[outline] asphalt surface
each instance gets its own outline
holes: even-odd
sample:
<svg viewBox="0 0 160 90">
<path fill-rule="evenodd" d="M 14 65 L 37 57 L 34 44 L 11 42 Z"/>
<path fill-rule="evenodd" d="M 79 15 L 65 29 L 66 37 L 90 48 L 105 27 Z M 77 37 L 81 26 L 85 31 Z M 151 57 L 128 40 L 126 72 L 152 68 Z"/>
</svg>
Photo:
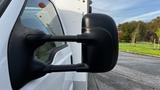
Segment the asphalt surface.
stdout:
<svg viewBox="0 0 160 90">
<path fill-rule="evenodd" d="M 116 67 L 111 71 L 106 73 L 100 74 L 89 74 L 88 85 L 88 90 L 160 90 L 160 58 L 154 57 L 144 56 L 132 54 L 121 52 L 119 55 L 118 63 Z"/>
</svg>

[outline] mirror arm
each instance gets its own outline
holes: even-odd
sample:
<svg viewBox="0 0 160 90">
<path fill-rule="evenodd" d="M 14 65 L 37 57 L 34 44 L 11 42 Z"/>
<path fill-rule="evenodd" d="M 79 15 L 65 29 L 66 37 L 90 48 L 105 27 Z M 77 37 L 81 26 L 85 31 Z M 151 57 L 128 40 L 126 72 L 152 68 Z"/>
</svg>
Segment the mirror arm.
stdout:
<svg viewBox="0 0 160 90">
<path fill-rule="evenodd" d="M 57 72 L 62 72 L 73 71 L 82 72 L 86 71 L 86 73 L 89 69 L 89 66 L 87 64 L 83 64 L 82 62 L 82 64 L 78 64 L 66 65 L 47 65 L 43 63 L 36 60 L 32 60 L 32 62 L 30 66 L 30 76 L 28 76 L 31 80 L 36 79 L 45 75 L 48 73 Z"/>
<path fill-rule="evenodd" d="M 73 42 L 86 43 L 93 42 L 95 41 L 94 37 L 90 36 L 90 34 L 86 33 L 79 35 L 75 35 L 59 36 L 55 36 L 43 34 L 30 34 L 26 35 L 25 39 L 28 43 L 32 45 L 32 46 L 35 45 L 35 46 L 38 45 L 37 47 L 47 42 L 51 42 L 56 41 L 60 42 L 63 41 Z M 31 69 L 33 73 L 37 72 L 37 74 L 36 75 L 43 74 L 55 72 L 60 72 L 73 71 L 82 72 L 86 71 L 86 73 L 89 69 L 89 66 L 88 65 L 84 63 L 80 64 L 64 65 L 47 65 L 43 64 L 40 62 L 34 62 L 31 68 Z"/>
<path fill-rule="evenodd" d="M 55 41 L 58 42 L 66 41 L 71 42 L 86 43 L 87 41 L 87 43 L 91 41 L 92 42 L 95 40 L 94 37 L 90 37 L 89 34 L 74 35 L 59 36 L 46 35 L 44 34 L 45 35 L 39 34 L 29 34 L 26 36 L 26 40 L 31 43 L 36 43 L 37 42 L 42 43 Z"/>
<path fill-rule="evenodd" d="M 43 69 L 43 73 L 47 73 L 58 72 L 62 72 L 73 71 L 82 72 L 83 70 L 83 72 L 88 70 L 89 68 L 87 64 L 75 64 L 71 65 L 53 65 L 45 66 L 47 67 Z"/>
</svg>

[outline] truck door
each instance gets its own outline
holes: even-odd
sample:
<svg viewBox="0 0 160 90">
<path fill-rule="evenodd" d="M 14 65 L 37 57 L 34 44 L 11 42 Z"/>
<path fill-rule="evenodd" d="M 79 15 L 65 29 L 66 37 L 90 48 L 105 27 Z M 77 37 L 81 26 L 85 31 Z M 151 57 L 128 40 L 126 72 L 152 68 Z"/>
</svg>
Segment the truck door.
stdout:
<svg viewBox="0 0 160 90">
<path fill-rule="evenodd" d="M 12 31 L 9 42 L 8 51 L 8 60 L 11 84 L 13 89 L 15 90 L 19 89 L 24 90 L 72 90 L 73 85 L 72 74 L 71 72 L 53 73 L 45 75 L 42 75 L 34 77 L 34 73 L 33 75 L 34 79 L 28 79 L 29 71 L 28 65 L 30 65 L 28 61 L 30 61 L 29 60 L 26 54 L 30 55 L 30 53 L 26 51 L 30 51 L 30 50 L 26 48 L 26 44 L 23 40 L 23 35 L 24 35 L 28 32 L 38 32 L 38 31 L 51 35 L 64 35 L 64 30 L 60 19 L 56 10 L 56 8 L 53 3 L 49 0 L 26 0 L 26 3 L 25 3 L 23 8 Z M 46 64 L 63 65 L 67 64 L 71 64 L 71 56 L 72 54 L 70 48 L 67 44 L 66 42 L 50 42 L 44 44 L 37 48 L 34 52 L 33 59 L 37 61 L 39 61 Z M 20 47 L 19 43 L 23 44 Z M 14 48 L 11 46 L 14 46 L 18 48 Z M 14 38 L 17 37 L 19 38 Z M 21 52 L 23 53 L 18 53 Z"/>
</svg>

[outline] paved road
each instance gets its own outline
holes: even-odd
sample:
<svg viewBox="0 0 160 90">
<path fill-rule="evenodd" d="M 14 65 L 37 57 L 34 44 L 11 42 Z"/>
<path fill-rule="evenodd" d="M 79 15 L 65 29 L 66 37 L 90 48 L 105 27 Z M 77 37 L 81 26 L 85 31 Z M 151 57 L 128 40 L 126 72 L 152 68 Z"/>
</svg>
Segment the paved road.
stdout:
<svg viewBox="0 0 160 90">
<path fill-rule="evenodd" d="M 160 90 L 160 58 L 145 56 L 138 55 L 126 53 L 121 52 L 119 56 L 119 58 L 117 66 L 111 71 L 106 73 L 100 74 L 89 74 L 89 80 L 88 84 L 89 86 L 89 90 Z"/>
</svg>

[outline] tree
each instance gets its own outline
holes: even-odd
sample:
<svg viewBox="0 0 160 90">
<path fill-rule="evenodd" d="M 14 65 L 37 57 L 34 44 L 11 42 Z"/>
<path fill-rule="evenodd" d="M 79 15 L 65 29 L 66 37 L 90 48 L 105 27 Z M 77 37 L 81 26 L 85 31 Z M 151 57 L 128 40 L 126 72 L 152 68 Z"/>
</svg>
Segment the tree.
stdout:
<svg viewBox="0 0 160 90">
<path fill-rule="evenodd" d="M 154 19 L 149 22 L 137 21 L 126 22 L 118 25 L 118 29 L 121 33 L 120 36 L 119 40 L 120 38 L 120 41 L 129 42 L 130 44 L 130 42 L 134 43 L 133 42 L 135 43 L 137 41 L 151 41 L 157 43 L 158 43 L 158 40 L 160 44 L 160 40 L 157 39 L 159 39 L 157 34 L 156 36 L 157 27 L 158 28 L 160 28 L 160 17 L 158 17 Z M 159 46 L 160 48 L 160 45 Z"/>
<path fill-rule="evenodd" d="M 123 34 L 121 38 L 122 40 L 126 42 L 130 42 L 134 43 L 138 40 L 139 41 L 145 40 L 146 30 L 146 23 L 145 23 L 141 21 L 133 21 L 131 22 L 127 22 L 119 25 L 118 28 Z"/>
<path fill-rule="evenodd" d="M 137 41 L 145 41 L 145 37 L 147 33 L 147 29 L 146 25 L 147 25 L 145 22 L 139 21 L 138 24 L 139 22 L 138 26 L 139 24 L 139 29 L 137 39 Z"/>
<path fill-rule="evenodd" d="M 126 42 L 131 42 L 132 35 L 131 34 L 133 33 L 136 26 L 134 23 L 136 22 L 134 21 L 132 22 L 127 22 L 119 25 L 118 28 L 123 34 L 122 38 L 121 39 Z"/>
<path fill-rule="evenodd" d="M 158 49 L 160 49 L 160 28 L 158 28 L 155 32 L 158 38 Z"/>
<path fill-rule="evenodd" d="M 136 42 L 138 33 L 139 33 L 139 29 L 140 25 L 139 22 L 133 33 L 132 34 L 132 38 L 131 38 L 133 46 Z"/>
<path fill-rule="evenodd" d="M 154 43 L 153 42 L 157 39 L 157 36 L 153 30 L 147 30 L 146 33 L 145 37 L 145 41 L 150 42 Z"/>
</svg>

